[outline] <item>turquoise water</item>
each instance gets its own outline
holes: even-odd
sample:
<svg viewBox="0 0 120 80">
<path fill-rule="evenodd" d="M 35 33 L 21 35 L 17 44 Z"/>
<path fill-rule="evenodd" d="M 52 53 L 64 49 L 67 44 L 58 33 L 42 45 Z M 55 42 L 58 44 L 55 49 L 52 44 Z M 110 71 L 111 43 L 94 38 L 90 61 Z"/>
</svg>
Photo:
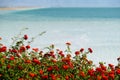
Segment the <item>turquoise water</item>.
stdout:
<svg viewBox="0 0 120 80">
<path fill-rule="evenodd" d="M 89 59 L 95 60 L 94 61 L 95 65 L 96 64 L 100 61 L 103 61 L 109 63 L 117 64 L 117 62 L 116 58 L 120 56 L 119 54 L 120 52 L 120 8 L 44 8 L 40 9 L 23 10 L 9 11 L 0 11 L 0 36 L 4 37 L 2 42 L 6 45 L 10 45 L 11 41 L 10 39 L 16 34 L 18 34 L 21 28 L 27 27 L 30 29 L 24 32 L 24 33 L 29 35 L 29 37 L 35 36 L 41 32 L 43 31 L 47 31 L 47 33 L 40 37 L 36 38 L 36 39 L 32 44 L 33 47 L 37 47 L 42 48 L 51 44 L 55 44 L 56 46 L 56 48 L 65 49 L 65 42 L 69 41 L 72 43 L 72 47 L 71 45 L 73 51 L 78 50 L 82 47 L 83 47 L 87 50 L 88 46 L 89 47 L 93 48 L 94 52 L 94 53 L 89 55 Z"/>
<path fill-rule="evenodd" d="M 84 18 L 91 19 L 95 18 L 93 19 L 98 18 L 120 18 L 120 8 L 43 8 L 41 9 L 35 9 L 29 10 L 19 11 L 5 15 L 6 16 L 0 15 L 0 16 L 2 19 L 6 19 L 19 20 L 23 19 L 26 20 L 43 20 L 54 19 L 52 18 L 57 19 L 79 19 Z"/>
<path fill-rule="evenodd" d="M 54 18 L 52 17 L 57 18 L 120 18 L 120 8 L 47 8 L 45 9 L 40 9 L 27 11 L 19 12 L 14 13 L 17 14 L 30 15 L 39 16 L 45 16 L 50 17 Z"/>
</svg>

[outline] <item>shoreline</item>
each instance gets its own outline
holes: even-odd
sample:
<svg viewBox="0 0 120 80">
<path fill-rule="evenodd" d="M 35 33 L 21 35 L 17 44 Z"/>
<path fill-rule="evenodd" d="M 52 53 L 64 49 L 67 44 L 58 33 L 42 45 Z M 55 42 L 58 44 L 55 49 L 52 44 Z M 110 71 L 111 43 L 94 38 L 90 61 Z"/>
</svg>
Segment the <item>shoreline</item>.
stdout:
<svg viewBox="0 0 120 80">
<path fill-rule="evenodd" d="M 0 10 L 25 10 L 34 9 L 38 9 L 42 7 L 14 7 L 16 8 L 12 7 L 2 7 L 4 8 L 0 8 Z"/>
</svg>

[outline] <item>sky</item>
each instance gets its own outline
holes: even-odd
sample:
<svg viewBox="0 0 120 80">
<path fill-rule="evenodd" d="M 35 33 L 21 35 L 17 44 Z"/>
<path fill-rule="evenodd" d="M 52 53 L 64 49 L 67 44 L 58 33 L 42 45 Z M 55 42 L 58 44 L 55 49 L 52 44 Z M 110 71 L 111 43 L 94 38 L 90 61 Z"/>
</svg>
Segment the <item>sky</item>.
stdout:
<svg viewBox="0 0 120 80">
<path fill-rule="evenodd" d="M 0 0 L 0 7 L 120 7 L 120 0 Z"/>
</svg>

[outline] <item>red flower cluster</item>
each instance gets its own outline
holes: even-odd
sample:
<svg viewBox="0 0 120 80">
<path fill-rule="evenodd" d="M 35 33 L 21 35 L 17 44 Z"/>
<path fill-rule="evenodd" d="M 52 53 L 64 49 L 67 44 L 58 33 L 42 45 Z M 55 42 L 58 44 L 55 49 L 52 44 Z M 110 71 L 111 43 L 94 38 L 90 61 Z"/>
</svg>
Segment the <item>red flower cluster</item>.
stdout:
<svg viewBox="0 0 120 80">
<path fill-rule="evenodd" d="M 117 69 L 116 72 L 116 74 L 120 74 L 120 69 Z"/>
<path fill-rule="evenodd" d="M 14 56 L 10 56 L 9 60 L 14 60 Z"/>
<path fill-rule="evenodd" d="M 20 53 L 23 52 L 25 52 L 26 48 L 23 46 L 21 46 L 20 49 Z"/>
<path fill-rule="evenodd" d="M 31 60 L 26 60 L 23 62 L 27 63 L 31 63 Z"/>
<path fill-rule="evenodd" d="M 37 59 L 33 59 L 33 62 L 37 64 L 40 64 L 40 61 Z"/>
<path fill-rule="evenodd" d="M 42 79 L 46 80 L 44 79 L 48 79 L 48 75 L 44 75 L 43 74 Z"/>
<path fill-rule="evenodd" d="M 66 70 L 69 68 L 69 65 L 63 65 L 63 69 Z"/>
<path fill-rule="evenodd" d="M 58 54 L 63 57 L 64 57 L 63 51 L 58 51 Z"/>
<path fill-rule="evenodd" d="M 48 70 L 49 72 L 53 70 L 53 67 L 51 66 L 47 68 L 47 72 Z"/>
<path fill-rule="evenodd" d="M 13 50 L 9 49 L 10 52 L 12 53 L 16 53 L 19 52 L 15 49 L 11 49 Z"/>
<path fill-rule="evenodd" d="M 6 46 L 2 46 L 1 48 L 0 46 L 0 52 L 6 52 L 7 48 Z"/>
<path fill-rule="evenodd" d="M 88 51 L 85 51 L 84 48 L 81 48 L 81 49 L 74 52 L 75 54 L 76 55 L 72 57 L 72 52 L 70 49 L 70 47 L 71 43 L 69 42 L 66 43 L 67 47 L 65 51 L 60 50 L 58 49 L 54 49 L 54 45 L 52 44 L 51 46 L 47 47 L 47 50 L 43 51 L 39 51 L 39 49 L 38 48 L 34 48 L 30 49 L 30 47 L 29 43 L 26 45 L 24 45 L 24 41 L 28 39 L 28 35 L 24 35 L 24 37 L 19 39 L 23 39 L 22 40 L 18 42 L 17 41 L 15 46 L 13 45 L 8 51 L 6 46 L 1 46 L 0 44 L 0 79 L 5 80 L 9 79 L 14 80 L 14 79 L 19 80 L 120 80 L 120 65 L 119 63 L 116 67 L 112 64 L 108 64 L 108 66 L 106 66 L 102 63 L 99 64 L 99 66 L 94 66 L 93 61 L 87 59 L 88 52 L 89 53 L 93 53 L 93 50 L 90 48 L 88 48 Z M 117 58 L 118 62 L 120 62 L 120 58 Z"/>
</svg>

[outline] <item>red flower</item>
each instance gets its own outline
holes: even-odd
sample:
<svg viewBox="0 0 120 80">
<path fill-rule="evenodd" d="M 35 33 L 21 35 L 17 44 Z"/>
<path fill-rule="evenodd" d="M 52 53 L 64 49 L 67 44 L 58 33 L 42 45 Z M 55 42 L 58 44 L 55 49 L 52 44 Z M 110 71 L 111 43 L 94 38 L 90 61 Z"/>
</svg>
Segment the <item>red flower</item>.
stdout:
<svg viewBox="0 0 120 80">
<path fill-rule="evenodd" d="M 94 72 L 96 72 L 92 69 L 90 69 L 89 68 L 88 73 L 90 76 L 94 76 Z"/>
<path fill-rule="evenodd" d="M 20 47 L 20 52 L 23 52 L 27 49 L 23 46 Z"/>
<path fill-rule="evenodd" d="M 15 55 L 18 57 L 22 56 L 18 53 Z"/>
<path fill-rule="evenodd" d="M 58 54 L 63 57 L 64 57 L 63 51 L 59 51 Z"/>
<path fill-rule="evenodd" d="M 100 66 L 102 70 L 106 71 L 106 66 L 105 66 L 101 64 Z"/>
<path fill-rule="evenodd" d="M 85 73 L 82 71 L 80 71 L 79 75 L 83 77 L 85 77 Z"/>
<path fill-rule="evenodd" d="M 59 51 L 58 54 L 61 54 L 59 55 L 63 54 L 63 51 Z"/>
<path fill-rule="evenodd" d="M 37 59 L 33 59 L 33 62 L 37 64 L 40 64 L 40 61 Z"/>
<path fill-rule="evenodd" d="M 97 79 L 97 80 L 101 80 L 101 78 L 98 74 Z"/>
<path fill-rule="evenodd" d="M 94 51 L 90 48 L 88 48 L 88 51 L 91 53 Z"/>
<path fill-rule="evenodd" d="M 11 52 L 16 53 L 17 53 L 17 50 L 16 49 L 12 49 Z"/>
<path fill-rule="evenodd" d="M 55 58 L 54 51 L 52 50 L 48 53 L 50 53 L 50 57 L 51 55 L 54 59 Z"/>
<path fill-rule="evenodd" d="M 28 38 L 28 36 L 26 35 L 24 35 L 24 39 L 27 40 Z"/>
<path fill-rule="evenodd" d="M 44 79 L 48 79 L 48 75 L 43 75 L 42 78 Z"/>
<path fill-rule="evenodd" d="M 83 52 L 84 50 L 84 48 L 82 48 L 81 47 L 80 52 Z"/>
<path fill-rule="evenodd" d="M 112 69 L 110 70 L 114 70 L 114 65 L 113 64 L 109 64 L 109 67 Z"/>
<path fill-rule="evenodd" d="M 0 52 L 6 52 L 7 48 L 8 47 L 4 46 L 0 48 Z"/>
<path fill-rule="evenodd" d="M 29 49 L 30 49 L 30 45 L 27 45 L 26 48 Z"/>
<path fill-rule="evenodd" d="M 108 76 L 102 75 L 102 80 L 108 80 Z"/>
<path fill-rule="evenodd" d="M 71 54 L 67 54 L 67 56 L 65 57 L 70 58 L 71 56 Z"/>
<path fill-rule="evenodd" d="M 68 65 L 63 65 L 63 69 L 67 70 L 69 67 Z"/>
<path fill-rule="evenodd" d="M 114 80 L 115 76 L 114 71 L 110 71 L 109 73 L 109 77 L 113 79 L 111 80 Z"/>
<path fill-rule="evenodd" d="M 45 59 L 46 58 L 50 57 L 50 54 L 46 53 L 47 54 L 44 54 Z"/>
<path fill-rule="evenodd" d="M 53 80 L 57 80 L 55 75 L 54 74 L 50 74 L 51 79 Z"/>
<path fill-rule="evenodd" d="M 42 76 L 43 73 L 43 70 L 39 70 L 39 72 Z"/>
<path fill-rule="evenodd" d="M 68 62 L 69 67 L 73 69 L 74 67 L 73 68 L 73 63 L 72 62 Z"/>
<path fill-rule="evenodd" d="M 33 51 L 37 52 L 40 50 L 38 48 L 34 48 L 31 50 L 35 50 Z"/>
<path fill-rule="evenodd" d="M 50 60 L 54 63 L 56 63 L 58 61 L 55 59 Z"/>
<path fill-rule="evenodd" d="M 59 70 L 58 66 L 54 66 L 53 69 L 57 71 Z"/>
<path fill-rule="evenodd" d="M 109 64 L 108 63 L 109 67 L 114 67 L 114 65 L 113 64 Z"/>
<path fill-rule="evenodd" d="M 117 69 L 116 72 L 116 74 L 120 74 L 120 69 Z"/>
<path fill-rule="evenodd" d="M 69 76 L 65 76 L 65 79 L 68 80 L 69 80 Z"/>
<path fill-rule="evenodd" d="M 80 51 L 76 51 L 75 54 L 76 56 L 80 54 Z"/>
<path fill-rule="evenodd" d="M 12 56 L 8 59 L 10 60 L 14 60 L 14 56 Z"/>
<path fill-rule="evenodd" d="M 24 80 L 24 78 L 20 78 L 17 80 Z"/>
<path fill-rule="evenodd" d="M 29 76 L 33 78 L 34 76 L 35 78 L 35 74 L 33 73 L 29 73 Z"/>
<path fill-rule="evenodd" d="M 59 54 L 63 57 L 64 57 L 64 54 L 63 53 Z"/>
<path fill-rule="evenodd" d="M 52 66 L 51 66 L 47 68 L 47 72 L 48 70 L 49 72 L 53 70 Z"/>
<path fill-rule="evenodd" d="M 25 60 L 25 63 L 31 63 L 31 60 Z"/>
<path fill-rule="evenodd" d="M 18 66 L 18 69 L 21 70 L 23 69 L 22 66 Z"/>
<path fill-rule="evenodd" d="M 70 42 L 66 42 L 66 45 L 69 46 L 72 44 Z"/>
<path fill-rule="evenodd" d="M 66 58 L 62 58 L 62 61 L 65 62 L 69 63 L 70 62 L 70 58 L 64 57 Z"/>
<path fill-rule="evenodd" d="M 97 67 L 96 70 L 98 72 L 102 73 L 103 72 L 101 68 Z"/>
<path fill-rule="evenodd" d="M 9 65 L 8 63 L 7 68 L 10 69 L 11 67 L 10 63 Z"/>
<path fill-rule="evenodd" d="M 54 55 L 54 51 L 52 49 L 50 52 L 51 57 L 52 56 Z"/>
</svg>

